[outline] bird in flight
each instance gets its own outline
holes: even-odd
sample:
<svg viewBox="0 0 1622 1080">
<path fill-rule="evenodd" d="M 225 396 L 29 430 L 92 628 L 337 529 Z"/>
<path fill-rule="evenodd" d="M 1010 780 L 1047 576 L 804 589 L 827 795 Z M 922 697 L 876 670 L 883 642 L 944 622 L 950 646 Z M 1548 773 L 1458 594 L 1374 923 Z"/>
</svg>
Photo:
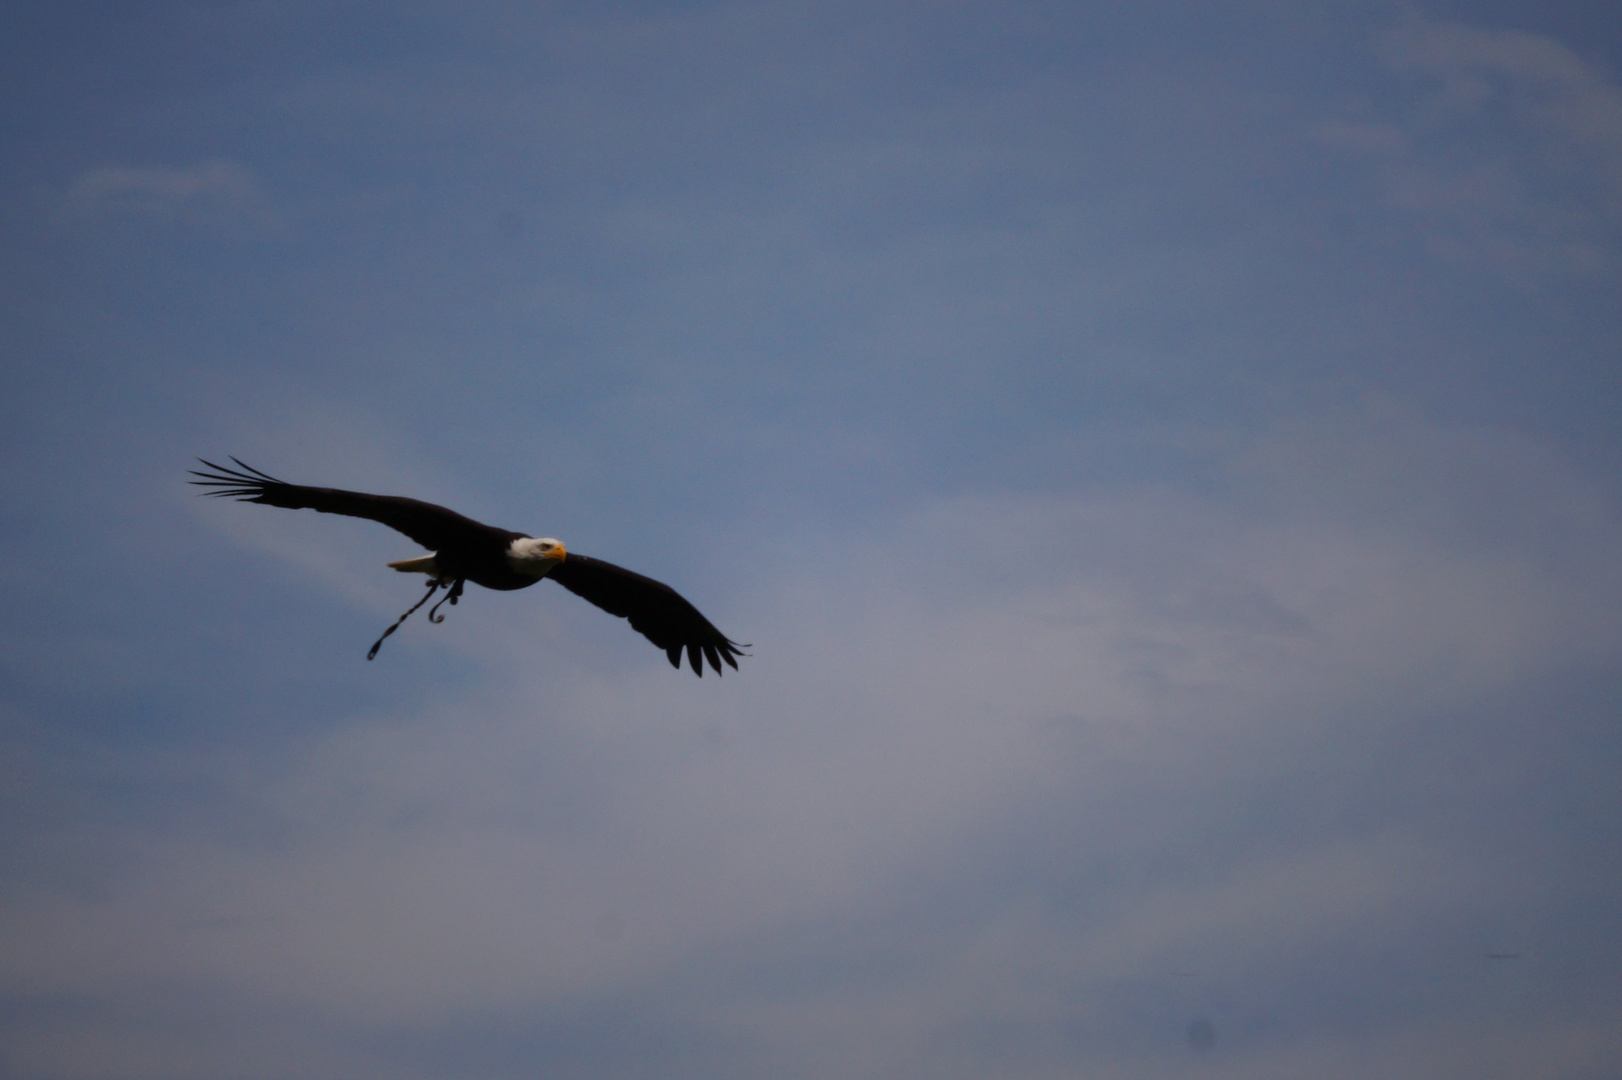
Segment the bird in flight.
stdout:
<svg viewBox="0 0 1622 1080">
<path fill-rule="evenodd" d="M 705 659 L 719 677 L 723 662 L 737 671 L 736 657 L 747 647 L 727 638 L 685 599 L 667 585 L 604 561 L 569 552 L 558 539 L 539 538 L 479 523 L 443 507 L 418 500 L 285 483 L 232 457 L 236 470 L 199 459 L 210 471 L 189 470 L 208 495 L 287 508 L 303 508 L 378 521 L 406 535 L 432 553 L 387 564 L 398 571 L 428 575 L 428 592 L 381 635 L 366 657 L 373 660 L 385 639 L 442 587 L 448 591 L 428 612 L 430 622 L 443 622 L 437 611 L 446 601 L 455 606 L 467 581 L 502 592 L 521 589 L 547 578 L 613 615 L 628 619 L 633 628 L 665 651 L 673 667 L 680 668 L 684 649 L 693 672 L 702 678 Z"/>
</svg>

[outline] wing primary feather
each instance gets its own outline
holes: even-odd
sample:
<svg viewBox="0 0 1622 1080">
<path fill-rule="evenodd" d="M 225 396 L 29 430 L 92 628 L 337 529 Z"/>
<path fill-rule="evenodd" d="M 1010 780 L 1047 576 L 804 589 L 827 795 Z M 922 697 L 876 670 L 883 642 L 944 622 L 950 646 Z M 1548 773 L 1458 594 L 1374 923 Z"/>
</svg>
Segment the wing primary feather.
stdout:
<svg viewBox="0 0 1622 1080">
<path fill-rule="evenodd" d="M 259 492 L 263 482 L 251 476 L 218 465 L 203 459 L 197 460 L 216 471 L 212 474 L 190 469 L 189 474 L 203 478 L 189 483 L 208 488 L 218 489 L 201 493 L 221 497 L 235 496 L 248 498 Z"/>
<path fill-rule="evenodd" d="M 235 463 L 242 469 L 264 480 L 274 483 L 287 483 L 243 462 L 231 455 L 231 460 Z"/>
<path fill-rule="evenodd" d="M 400 496 L 382 496 L 367 493 L 290 484 L 270 476 L 232 457 L 241 470 L 223 467 L 204 459 L 198 459 L 213 472 L 189 471 L 200 479 L 189 482 L 205 488 L 204 494 L 294 509 L 305 509 L 377 521 L 407 536 L 429 550 L 438 552 L 457 544 L 479 544 L 494 538 L 502 543 L 517 535 L 476 522 L 442 506 Z"/>
<path fill-rule="evenodd" d="M 674 667 L 681 667 L 683 654 L 695 674 L 702 677 L 706 659 L 718 676 L 723 670 L 722 661 L 737 671 L 734 655 L 743 655 L 741 646 L 727 638 L 687 600 L 665 584 L 607 562 L 571 552 L 547 577 L 612 615 L 628 619 L 634 629 L 664 651 Z"/>
</svg>

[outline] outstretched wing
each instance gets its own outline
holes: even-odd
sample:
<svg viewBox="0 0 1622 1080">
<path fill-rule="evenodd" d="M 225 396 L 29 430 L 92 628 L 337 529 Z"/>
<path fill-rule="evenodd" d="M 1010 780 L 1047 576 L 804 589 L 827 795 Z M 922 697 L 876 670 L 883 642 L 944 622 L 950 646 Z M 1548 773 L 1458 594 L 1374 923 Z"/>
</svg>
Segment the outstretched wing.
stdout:
<svg viewBox="0 0 1622 1080">
<path fill-rule="evenodd" d="M 458 541 L 490 532 L 492 528 L 440 506 L 405 497 L 383 496 L 335 489 L 295 485 L 280 481 L 231 457 L 241 471 L 226 468 L 198 459 L 213 472 L 189 471 L 200 479 L 189 482 L 209 489 L 206 494 L 286 508 L 303 508 L 377 521 L 399 531 L 430 551 L 441 551 Z"/>
<path fill-rule="evenodd" d="M 679 668 L 685 647 L 692 670 L 702 678 L 704 658 L 719 676 L 722 662 L 737 670 L 736 658 L 746 646 L 729 640 L 678 592 L 660 582 L 603 561 L 571 553 L 548 574 L 548 578 L 609 613 L 629 619 L 632 627 L 665 651 L 672 665 Z"/>
</svg>

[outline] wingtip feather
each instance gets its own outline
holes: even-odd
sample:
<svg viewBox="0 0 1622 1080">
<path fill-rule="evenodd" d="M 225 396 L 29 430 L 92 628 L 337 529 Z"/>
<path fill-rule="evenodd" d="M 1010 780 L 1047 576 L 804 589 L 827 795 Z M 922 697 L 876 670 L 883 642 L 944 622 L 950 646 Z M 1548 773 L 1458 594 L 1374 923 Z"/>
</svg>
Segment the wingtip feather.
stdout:
<svg viewBox="0 0 1622 1080">
<path fill-rule="evenodd" d="M 218 497 L 233 497 L 241 501 L 260 501 L 271 487 L 289 487 L 286 483 L 242 462 L 233 456 L 229 456 L 239 469 L 225 467 L 200 457 L 196 459 L 212 471 L 188 470 L 190 474 L 201 478 L 187 483 L 215 489 L 198 494 Z"/>
</svg>

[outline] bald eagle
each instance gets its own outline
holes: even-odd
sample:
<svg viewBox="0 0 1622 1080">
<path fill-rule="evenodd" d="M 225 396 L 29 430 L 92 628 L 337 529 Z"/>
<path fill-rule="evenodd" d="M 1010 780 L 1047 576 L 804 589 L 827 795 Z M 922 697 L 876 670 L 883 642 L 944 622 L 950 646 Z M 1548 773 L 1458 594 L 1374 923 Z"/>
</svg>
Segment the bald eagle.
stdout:
<svg viewBox="0 0 1622 1080">
<path fill-rule="evenodd" d="M 547 578 L 613 615 L 629 619 L 631 626 L 665 651 L 672 665 L 679 669 L 684 648 L 693 671 L 702 678 L 704 659 L 719 676 L 722 662 L 737 670 L 736 658 L 746 646 L 729 640 L 685 599 L 667 585 L 609 563 L 570 552 L 555 538 L 537 538 L 479 523 L 443 507 L 415 499 L 288 484 L 231 457 L 239 469 L 230 469 L 199 459 L 210 471 L 188 470 L 199 479 L 188 482 L 208 489 L 203 494 L 288 508 L 303 508 L 377 521 L 397 530 L 433 553 L 387 564 L 398 571 L 428 575 L 428 592 L 380 636 L 366 657 L 374 658 L 385 639 L 442 587 L 448 591 L 429 611 L 429 621 L 443 622 L 436 612 L 443 603 L 456 604 L 466 581 L 502 592 L 521 589 Z"/>
</svg>

